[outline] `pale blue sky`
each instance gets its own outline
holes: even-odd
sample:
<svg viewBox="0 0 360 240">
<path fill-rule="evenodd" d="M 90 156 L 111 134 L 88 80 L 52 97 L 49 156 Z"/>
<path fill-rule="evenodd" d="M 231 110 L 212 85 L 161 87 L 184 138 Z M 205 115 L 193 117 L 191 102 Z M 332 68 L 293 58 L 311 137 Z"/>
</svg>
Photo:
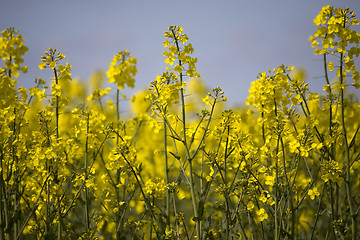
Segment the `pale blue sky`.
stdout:
<svg viewBox="0 0 360 240">
<path fill-rule="evenodd" d="M 313 20 L 323 6 L 327 4 L 344 7 L 348 6 L 360 17 L 360 0 L 342 1 L 324 1 L 304 0 L 298 1 L 282 0 L 232 1 L 228 0 L 180 1 L 161 0 L 105 1 L 64 0 L 60 1 L 40 0 L 35 1 L 23 0 L 1 0 L 0 30 L 12 25 L 23 35 L 30 50 L 26 54 L 25 59 L 30 72 L 20 78 L 20 84 L 28 87 L 33 85 L 35 77 L 49 78 L 46 70 L 40 71 L 37 66 L 41 62 L 40 57 L 49 47 L 56 48 L 67 56 L 66 60 L 72 65 L 72 76 L 87 80 L 96 68 L 106 70 L 115 53 L 127 49 L 138 59 L 138 72 L 135 91 L 144 88 L 165 70 L 163 51 L 164 32 L 169 25 L 180 25 L 188 35 L 195 50 L 194 56 L 198 58 L 197 70 L 210 88 L 218 86 L 222 87 L 231 105 L 245 102 L 251 82 L 255 80 L 259 72 L 276 67 L 280 64 L 300 66 L 307 70 L 309 84 L 319 89 L 323 84 L 323 79 L 313 79 L 323 75 L 322 63 L 314 56 L 308 38 L 315 30 Z M 134 90 L 125 92 L 131 94 Z"/>
</svg>

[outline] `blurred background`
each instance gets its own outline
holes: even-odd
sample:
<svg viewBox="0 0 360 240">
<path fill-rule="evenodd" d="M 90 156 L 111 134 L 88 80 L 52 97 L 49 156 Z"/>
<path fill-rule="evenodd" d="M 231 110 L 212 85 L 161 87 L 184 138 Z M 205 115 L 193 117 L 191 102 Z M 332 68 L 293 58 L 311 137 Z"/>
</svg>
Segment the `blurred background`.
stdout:
<svg viewBox="0 0 360 240">
<path fill-rule="evenodd" d="M 126 89 L 122 92 L 130 96 L 140 90 L 148 87 L 149 83 L 165 70 L 163 51 L 164 31 L 171 25 L 180 25 L 188 35 L 195 50 L 194 56 L 198 58 L 197 69 L 209 88 L 220 86 L 229 100 L 229 107 L 245 103 L 251 82 L 257 79 L 258 73 L 276 67 L 281 64 L 288 66 L 292 65 L 305 69 L 310 87 L 315 91 L 320 91 L 324 84 L 321 57 L 313 54 L 313 49 L 308 39 L 316 29 L 313 20 L 323 6 L 328 4 L 338 7 L 350 7 L 360 18 L 360 0 L 338 1 L 318 1 L 308 0 L 296 1 L 274 0 L 242 1 L 238 0 L 176 1 L 162 0 L 142 1 L 138 0 L 128 1 L 113 0 L 101 1 L 86 1 L 82 0 L 72 1 L 53 1 L 1 0 L 0 26 L 2 31 L 11 25 L 23 35 L 29 50 L 25 56 L 25 64 L 29 66 L 29 72 L 19 78 L 20 84 L 26 87 L 33 87 L 35 77 L 42 77 L 47 80 L 51 80 L 51 71 L 47 70 L 40 71 L 37 65 L 41 62 L 40 58 L 49 47 L 56 48 L 66 56 L 65 60 L 72 65 L 72 77 L 87 81 L 95 70 L 107 71 L 110 61 L 117 52 L 127 49 L 138 61 L 138 72 L 134 89 Z"/>
</svg>

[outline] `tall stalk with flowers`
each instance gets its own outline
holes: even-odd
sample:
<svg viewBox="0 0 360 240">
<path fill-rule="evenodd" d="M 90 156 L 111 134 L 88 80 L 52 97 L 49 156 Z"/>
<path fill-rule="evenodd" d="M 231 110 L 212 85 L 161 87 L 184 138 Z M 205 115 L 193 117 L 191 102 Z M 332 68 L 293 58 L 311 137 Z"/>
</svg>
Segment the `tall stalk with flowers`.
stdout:
<svg viewBox="0 0 360 240">
<path fill-rule="evenodd" d="M 181 174 L 185 177 L 187 185 L 190 189 L 195 225 L 196 225 L 196 236 L 201 240 L 201 212 L 197 209 L 202 208 L 202 203 L 196 194 L 195 174 L 194 169 L 194 160 L 201 149 L 209 128 L 210 123 L 214 112 L 214 108 L 217 102 L 226 101 L 220 88 L 214 90 L 214 94 L 208 94 L 213 98 L 213 102 L 207 101 L 212 106 L 210 111 L 204 111 L 199 123 L 194 132 L 190 133 L 187 124 L 185 94 L 185 89 L 186 83 L 184 77 L 196 78 L 200 76 L 197 72 L 195 64 L 198 60 L 190 55 L 195 51 L 190 43 L 186 44 L 189 38 L 183 31 L 183 28 L 178 26 L 170 26 L 168 30 L 164 33 L 166 39 L 163 44 L 166 49 L 163 55 L 166 56 L 165 63 L 167 63 L 172 67 L 167 67 L 167 71 L 160 76 L 152 83 L 150 88 L 153 92 L 152 98 L 153 104 L 153 113 L 158 114 L 163 119 L 164 125 L 165 159 L 165 176 L 169 185 L 167 149 L 167 140 L 168 134 L 174 141 L 174 145 L 176 152 L 172 154 L 179 162 Z M 169 113 L 170 107 L 179 101 L 180 103 L 179 114 L 175 112 L 176 116 L 182 127 L 178 132 L 169 117 L 174 115 Z M 184 149 L 185 155 L 182 157 L 177 149 L 176 141 L 180 143 Z M 170 214 L 169 199 L 169 193 L 166 202 L 167 213 Z M 196 134 L 201 140 L 196 142 L 193 146 Z M 201 134 L 199 127 L 204 126 L 204 130 Z M 187 166 L 189 173 L 184 172 Z M 166 133 L 169 128 L 169 134 Z M 168 214 L 167 219 L 171 217 Z M 206 119 L 206 123 L 202 122 Z"/>
<path fill-rule="evenodd" d="M 348 127 L 345 121 L 345 110 L 346 106 L 345 89 L 348 88 L 345 81 L 348 72 L 352 72 L 351 76 L 353 81 L 352 85 L 357 89 L 360 87 L 359 81 L 360 77 L 355 65 L 355 57 L 358 57 L 360 52 L 359 48 L 360 34 L 350 28 L 355 25 L 360 25 L 354 13 L 347 8 L 345 9 L 330 7 L 329 5 L 322 8 L 319 14 L 314 20 L 314 24 L 318 26 L 317 31 L 308 39 L 312 42 L 312 46 L 316 47 L 315 54 L 323 54 L 325 77 L 326 82 L 324 89 L 328 93 L 329 115 L 329 129 L 331 135 L 334 122 L 332 110 L 334 106 L 340 106 L 340 114 L 339 119 L 343 141 L 345 162 L 345 185 L 346 193 L 351 219 L 351 235 L 352 239 L 357 239 L 357 224 L 356 222 L 357 214 L 354 207 L 354 198 L 352 194 L 353 182 L 351 179 L 351 167 L 352 163 L 350 154 L 351 150 L 349 142 Z M 336 76 L 339 82 L 339 90 L 334 95 L 334 87 L 330 84 L 328 71 L 332 71 L 337 68 Z M 332 61 L 328 61 L 329 55 L 335 56 L 338 62 L 337 64 Z M 357 134 L 357 130 L 350 143 L 354 143 Z M 333 159 L 335 158 L 333 144 L 331 147 Z M 338 219 L 337 213 L 335 211 L 333 214 Z M 338 102 L 335 102 L 336 98 Z"/>
<path fill-rule="evenodd" d="M 25 41 L 20 33 L 13 28 L 8 28 L 1 32 L 0 43 L 0 56 L 1 60 L 0 71 L 0 106 L 1 110 L 0 139 L 1 144 L 0 151 L 0 220 L 1 224 L 0 229 L 0 239 L 12 239 L 18 236 L 21 226 L 20 216 L 22 212 L 20 205 L 22 188 L 24 188 L 23 183 L 24 172 L 23 168 L 25 163 L 21 154 L 24 150 L 24 147 L 22 126 L 26 124 L 23 115 L 28 106 L 27 97 L 27 91 L 24 87 L 17 88 L 16 84 L 17 82 L 16 78 L 22 73 L 27 73 L 28 66 L 21 66 L 24 61 L 23 56 L 29 48 L 24 45 Z"/>
<path fill-rule="evenodd" d="M 60 111 L 61 108 L 67 105 L 68 100 L 62 93 L 60 81 L 71 81 L 71 66 L 68 62 L 64 65 L 58 63 L 66 57 L 55 49 L 49 48 L 49 51 L 45 51 L 45 56 L 41 57 L 42 62 L 39 66 L 40 70 L 47 68 L 53 69 L 54 75 L 54 81 L 51 87 L 52 91 L 51 108 L 49 105 L 49 109 L 53 108 L 55 112 L 55 137 L 48 131 L 52 131 L 51 122 L 45 122 L 45 129 L 47 137 L 47 147 L 57 147 L 53 150 L 58 154 L 48 161 L 46 161 L 46 168 L 48 173 L 52 173 L 52 179 L 47 182 L 46 192 L 47 196 L 46 205 L 45 236 L 50 237 L 55 234 L 59 240 L 62 239 L 62 198 L 63 194 L 62 185 L 66 178 L 66 176 L 62 174 L 60 169 L 65 165 L 64 161 L 61 157 L 63 153 L 59 152 L 65 150 L 61 147 L 64 143 L 60 137 L 59 125 Z M 52 231 L 51 222 L 53 217 L 51 211 L 55 211 L 52 209 L 56 209 L 57 214 L 56 215 L 58 219 L 56 234 Z M 52 197 L 56 198 L 56 201 L 53 201 Z M 51 192 L 55 189 L 55 193 Z"/>
</svg>

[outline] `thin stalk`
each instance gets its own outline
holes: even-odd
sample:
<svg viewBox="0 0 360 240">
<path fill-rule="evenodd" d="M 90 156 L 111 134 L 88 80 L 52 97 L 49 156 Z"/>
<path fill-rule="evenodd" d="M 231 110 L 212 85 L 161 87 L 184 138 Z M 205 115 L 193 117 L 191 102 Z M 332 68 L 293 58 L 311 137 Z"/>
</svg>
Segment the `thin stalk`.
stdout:
<svg viewBox="0 0 360 240">
<path fill-rule="evenodd" d="M 16 115 L 17 117 L 17 112 L 16 107 L 14 107 L 13 112 L 15 117 L 11 124 L 11 127 L 12 133 L 10 136 L 9 143 L 11 151 L 12 159 L 13 164 L 16 166 L 18 165 L 18 159 L 16 155 L 16 148 L 14 144 L 13 144 L 17 137 L 17 132 L 20 132 L 20 129 L 17 129 L 16 124 L 17 126 Z M 18 170 L 16 170 L 10 174 L 14 174 L 14 185 L 16 186 L 13 186 L 15 189 L 13 201 L 13 211 L 14 217 L 17 213 L 18 201 L 19 201 L 18 197 L 20 186 L 20 181 L 18 181 Z M 13 231 L 13 236 L 16 237 L 18 228 L 19 220 L 19 218 L 15 218 L 14 221 L 12 229 Z M 11 70 L 9 70 L 9 76 L 11 79 Z M 10 54 L 10 63 L 12 60 L 12 58 Z M 7 238 L 10 238 L 10 234 L 8 234 Z M 10 232 L 10 229 L 7 230 Z"/>
<path fill-rule="evenodd" d="M 263 144 L 264 146 L 266 142 L 265 129 L 265 123 L 266 122 L 262 121 L 262 136 Z M 266 166 L 267 168 L 271 165 L 269 165 L 269 160 L 267 157 L 266 162 Z M 264 116 L 264 112 L 261 112 L 261 117 L 263 120 Z"/>
<path fill-rule="evenodd" d="M 120 109 L 119 102 L 120 92 L 118 87 L 117 86 L 116 97 L 116 118 L 117 122 L 116 141 L 116 145 L 117 147 L 119 143 L 120 129 Z M 120 202 L 120 194 L 118 186 L 120 182 L 120 172 L 119 168 L 116 172 L 116 184 L 115 188 L 116 196 L 116 201 L 119 202 Z M 116 218 L 115 222 L 116 226 L 119 226 L 120 222 L 120 214 L 118 211 L 116 214 Z M 120 238 L 120 232 L 118 231 L 116 231 L 116 239 L 119 240 Z"/>
<path fill-rule="evenodd" d="M 170 192 L 172 193 L 173 204 L 174 212 L 175 220 L 176 230 L 177 228 L 176 232 L 178 240 L 180 239 L 179 226 L 179 221 L 177 218 L 176 220 L 177 212 L 176 204 L 174 191 Z M 186 235 L 187 237 L 187 234 Z"/>
<path fill-rule="evenodd" d="M 200 221 L 200 220 L 198 217 L 198 212 L 197 208 L 196 197 L 194 187 L 193 174 L 192 165 L 192 161 L 189 161 L 189 174 L 190 188 L 192 199 L 192 201 L 194 212 L 195 221 L 196 225 L 196 229 L 198 238 L 196 239 L 201 239 Z"/>
<path fill-rule="evenodd" d="M 1 199 L 0 208 L 1 212 L 0 213 L 1 227 L 1 232 L 2 236 L 5 236 L 1 239 L 9 239 L 9 234 L 5 234 L 6 230 L 8 229 L 9 223 L 8 203 L 6 193 L 6 184 L 3 177 L 3 170 L 0 171 L 0 188 L 1 186 L 0 193 L 0 201 Z M 1 156 L 1 169 L 3 169 L 2 167 L 3 157 L 3 153 Z"/>
<path fill-rule="evenodd" d="M 46 206 L 45 221 L 45 235 L 46 237 L 49 233 L 50 229 L 50 222 L 49 224 L 50 218 L 50 185 L 49 181 L 46 181 L 46 198 L 45 202 Z M 46 169 L 50 169 L 49 165 L 48 167 L 48 162 L 46 159 Z"/>
<path fill-rule="evenodd" d="M 326 83 L 329 85 L 329 101 L 330 99 L 329 106 L 329 134 L 331 138 L 332 136 L 332 108 L 333 100 L 332 91 L 330 83 L 328 76 L 327 67 L 327 63 L 326 54 L 323 55 L 324 69 Z M 331 150 L 333 150 L 333 144 L 331 144 Z"/>
<path fill-rule="evenodd" d="M 345 114 L 344 95 L 344 91 L 345 85 L 344 87 L 343 68 L 343 59 L 344 57 L 342 52 L 340 55 L 340 92 L 341 112 L 341 116 L 342 132 L 345 146 L 346 162 L 346 182 L 345 180 L 346 192 L 348 201 L 352 223 L 352 240 L 356 240 L 357 239 L 357 235 L 356 216 L 354 213 L 353 201 L 352 197 L 351 188 L 351 183 L 350 162 L 350 154 L 349 147 L 347 139 L 347 133 L 345 123 Z M 345 19 L 344 21 L 344 26 L 345 24 Z"/>
<path fill-rule="evenodd" d="M 16 165 L 18 164 L 18 159 L 15 154 L 16 150 L 14 144 L 13 144 L 16 139 L 17 132 L 16 125 L 16 116 L 17 116 L 16 112 L 16 108 L 14 106 L 14 110 L 13 110 L 15 117 L 11 124 L 11 127 L 12 133 L 9 138 L 9 143 L 10 147 L 9 148 L 11 152 L 13 164 Z M 15 190 L 13 204 L 14 210 L 13 208 L 14 215 L 16 215 L 18 202 L 17 196 L 18 198 L 18 190 L 20 182 L 17 182 L 18 172 L 18 170 L 14 170 L 16 171 L 10 173 L 10 174 L 14 174 L 14 180 L 15 178 L 14 184 Z M 13 236 L 16 236 L 17 234 L 19 218 L 15 218 L 14 221 L 12 229 L 13 231 Z M 10 233 L 10 229 L 6 229 L 9 233 L 6 235 L 7 239 L 10 239 L 11 235 Z M 10 70 L 9 68 L 8 73 L 9 78 L 11 78 L 12 77 L 11 72 L 11 68 Z M 10 54 L 9 57 L 10 64 L 12 64 L 12 57 Z M 10 227 L 10 225 L 8 221 L 6 221 L 7 226 L 6 228 Z M 13 33 L 11 33 L 9 38 L 11 39 L 13 37 Z M 11 206 L 6 206 L 6 208 L 10 207 Z M 9 212 L 5 214 L 10 214 L 10 212 Z M 6 219 L 9 220 L 8 216 Z M 1 197 L 0 201 L 2 201 Z M 5 191 L 4 194 L 6 194 Z M 11 198 L 11 196 L 8 197 Z"/>
<path fill-rule="evenodd" d="M 251 231 L 250 236 L 251 240 L 254 240 L 254 236 L 255 230 L 253 224 L 253 219 L 251 218 L 250 211 L 247 211 L 248 215 L 248 219 L 250 226 Z"/>
<path fill-rule="evenodd" d="M 55 110 L 55 125 L 56 141 L 58 141 L 59 135 L 59 97 L 60 96 L 56 95 Z M 61 238 L 62 229 L 61 228 L 61 210 L 60 198 L 58 195 L 58 203 L 57 210 L 59 217 L 57 229 L 57 239 L 60 240 Z M 54 68 L 55 83 L 57 87 L 58 83 L 59 84 L 58 74 L 57 73 L 56 68 Z M 55 182 L 59 179 L 57 179 L 58 174 L 58 170 L 56 167 L 55 172 L 54 180 Z M 60 160 L 58 158 L 56 162 Z"/>
<path fill-rule="evenodd" d="M 153 221 L 150 221 L 149 237 L 149 240 L 152 240 L 152 233 L 153 225 Z M 154 197 L 152 197 L 152 204 L 154 207 Z"/>
<path fill-rule="evenodd" d="M 84 195 L 85 201 L 85 214 L 86 228 L 86 232 L 88 232 L 90 228 L 89 211 L 88 191 L 88 190 L 86 186 L 86 181 L 88 178 L 88 173 L 87 169 L 88 161 L 88 143 L 89 125 L 89 114 L 91 113 L 87 113 L 86 130 L 86 135 L 85 150 L 84 169 L 84 179 L 85 183 L 84 187 L 84 191 L 85 197 Z"/>
<path fill-rule="evenodd" d="M 200 177 L 200 193 L 203 193 L 204 189 L 204 163 L 205 151 L 203 148 L 202 150 L 201 163 L 201 167 L 200 172 L 201 170 Z"/>
<path fill-rule="evenodd" d="M 59 137 L 59 96 L 56 96 L 56 104 L 55 109 L 56 125 L 56 139 L 60 138 Z M 54 68 L 55 82 L 57 86 L 58 84 L 58 77 L 56 69 Z"/>
<path fill-rule="evenodd" d="M 169 182 L 169 170 L 168 166 L 167 143 L 167 128 L 165 120 L 164 121 L 164 148 L 165 166 L 165 171 L 166 183 L 168 186 Z M 165 206 L 166 216 L 166 220 L 167 228 L 170 229 L 170 191 L 168 188 L 166 194 Z"/>
<path fill-rule="evenodd" d="M 339 185 L 335 183 L 335 207 L 334 211 L 335 211 L 334 213 L 335 219 L 338 219 L 339 209 Z"/>
<path fill-rule="evenodd" d="M 228 150 L 229 138 L 230 131 L 230 127 L 228 124 L 227 129 L 227 136 L 225 146 L 224 163 L 224 167 L 223 165 L 224 171 L 224 184 L 227 185 L 227 170 L 226 165 L 227 167 Z"/>
<path fill-rule="evenodd" d="M 240 196 L 235 210 L 233 214 L 232 219 L 236 219 L 234 218 L 237 217 L 239 225 L 240 225 L 241 235 L 245 240 L 248 240 L 248 238 L 243 227 L 242 223 L 241 223 L 242 221 L 240 220 L 242 220 L 240 215 L 239 210 L 241 203 L 244 193 L 244 191 L 241 191 L 241 195 Z"/>
<path fill-rule="evenodd" d="M 192 202 L 196 227 L 197 239 L 202 239 L 201 232 L 201 227 L 200 223 L 201 221 L 198 217 L 197 203 L 196 199 L 194 182 L 193 177 L 193 171 L 192 160 L 190 157 L 190 153 L 187 145 L 186 134 L 186 114 L 185 107 L 184 90 L 182 86 L 183 82 L 183 75 L 181 71 L 180 76 L 180 87 L 181 85 L 180 92 L 181 103 L 182 113 L 183 135 L 183 144 L 185 148 L 187 161 L 188 161 L 189 169 L 189 175 L 190 187 Z M 179 55 L 180 53 L 180 48 L 178 42 L 178 40 L 174 31 L 173 29 L 172 32 Z M 182 64 L 182 62 L 180 59 L 179 61 L 179 65 L 181 68 Z"/>
<path fill-rule="evenodd" d="M 332 124 L 333 113 L 332 112 L 333 99 L 332 90 L 328 76 L 326 54 L 323 55 L 324 69 L 326 83 L 329 85 L 329 95 L 328 93 L 329 99 L 329 135 L 331 138 L 333 137 Z M 338 202 L 338 187 L 336 183 L 335 185 L 335 196 L 337 200 L 335 202 L 335 208 L 333 207 L 334 203 L 333 194 L 332 189 L 333 191 L 332 185 L 330 180 L 330 187 L 331 193 L 330 191 L 331 201 L 332 216 L 333 222 L 336 218 L 337 220 Z M 327 159 L 329 162 L 330 158 L 330 154 L 335 161 L 335 149 L 334 147 L 336 145 L 332 142 L 330 147 L 330 151 L 327 155 Z"/>
<path fill-rule="evenodd" d="M 230 201 L 228 193 L 227 182 L 227 161 L 228 153 L 227 153 L 229 141 L 230 126 L 228 124 L 227 129 L 227 135 L 225 148 L 224 161 L 224 178 L 225 192 L 226 214 L 225 212 L 226 222 L 226 239 L 230 238 L 229 237 L 230 219 L 230 212 L 229 201 Z"/>
<path fill-rule="evenodd" d="M 291 189 L 289 181 L 287 175 L 286 165 L 285 158 L 285 149 L 282 137 L 280 137 L 281 146 L 282 152 L 282 162 L 284 171 L 286 188 L 288 192 L 288 202 L 291 213 L 291 234 L 290 239 L 294 239 L 295 233 L 295 216 L 293 203 L 292 199 L 293 197 L 293 193 Z"/>
<path fill-rule="evenodd" d="M 62 229 L 61 226 L 61 204 L 60 197 L 58 197 L 58 202 L 57 209 L 59 217 L 59 221 L 57 226 L 58 240 L 62 239 L 61 238 Z"/>
<path fill-rule="evenodd" d="M 335 240 L 336 238 L 335 232 L 335 228 L 334 224 L 336 219 L 334 215 L 334 202 L 333 189 L 331 179 L 329 184 L 330 192 L 330 197 L 331 213 L 331 219 L 333 224 L 331 226 L 333 237 Z"/>
<path fill-rule="evenodd" d="M 20 187 L 20 180 L 18 180 L 19 175 L 19 170 L 15 170 L 12 174 L 14 175 L 14 187 L 15 189 L 13 201 L 13 212 L 14 216 L 17 215 L 18 207 L 19 202 L 20 204 L 20 199 L 18 198 Z M 14 144 L 13 144 L 17 137 L 16 138 L 17 133 L 16 122 L 16 118 L 15 116 L 12 126 L 13 135 L 12 133 L 10 142 L 12 158 L 13 163 L 16 167 L 18 164 L 18 158 L 16 155 L 16 148 Z M 18 217 L 14 219 L 13 230 L 13 237 L 15 238 L 17 235 L 19 222 L 19 218 Z M 14 106 L 14 115 L 16 116 L 16 108 Z"/>
<path fill-rule="evenodd" d="M 116 109 L 117 125 L 117 134 L 118 132 L 116 139 L 116 144 L 118 145 L 119 140 L 120 128 L 120 121 L 119 123 L 120 117 L 119 101 L 119 94 L 120 96 L 119 90 L 117 87 L 116 103 Z"/>
<path fill-rule="evenodd" d="M 278 223 L 279 225 L 278 214 L 279 205 L 278 200 L 278 160 L 276 156 L 275 161 L 275 169 L 276 173 L 275 178 L 275 209 L 274 213 L 275 217 L 275 240 L 278 240 L 280 236 L 279 234 L 278 227 L 279 229 Z M 276 155 L 278 155 L 278 151 L 279 143 L 280 136 L 278 136 L 276 152 Z"/>
<path fill-rule="evenodd" d="M 278 240 L 280 236 L 278 230 L 278 211 L 279 207 L 278 198 L 278 175 L 278 157 L 280 138 L 281 138 L 280 133 L 276 133 L 278 134 L 276 149 L 275 166 L 276 175 L 275 176 L 275 209 L 274 213 L 275 217 L 275 240 Z M 279 123 L 277 111 L 277 106 L 275 98 L 274 100 L 274 106 L 275 118 L 277 122 L 277 123 L 279 127 Z"/>
<path fill-rule="evenodd" d="M 316 225 L 318 221 L 320 214 L 321 205 L 325 190 L 327 182 L 325 182 L 325 184 L 323 188 L 323 190 L 320 197 L 317 211 L 316 217 L 313 228 L 312 227 L 312 231 L 310 239 L 311 240 L 313 239 L 316 227 Z"/>
</svg>

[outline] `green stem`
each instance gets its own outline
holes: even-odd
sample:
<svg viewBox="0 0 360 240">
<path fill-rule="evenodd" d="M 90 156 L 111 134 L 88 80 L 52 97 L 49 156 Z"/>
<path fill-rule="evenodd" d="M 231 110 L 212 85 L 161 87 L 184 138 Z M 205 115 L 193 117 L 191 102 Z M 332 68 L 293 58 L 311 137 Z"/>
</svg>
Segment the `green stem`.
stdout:
<svg viewBox="0 0 360 240">
<path fill-rule="evenodd" d="M 330 195 L 330 199 L 331 213 L 331 217 L 332 223 L 331 227 L 334 240 L 335 239 L 336 239 L 335 229 L 334 224 L 336 219 L 334 215 L 334 206 L 333 189 L 331 180 L 329 180 Z"/>
<path fill-rule="evenodd" d="M 117 133 L 116 144 L 118 145 L 119 140 L 120 128 L 120 115 L 119 102 L 120 92 L 119 94 L 119 90 L 117 87 L 116 103 L 116 109 L 117 125 L 117 131 L 118 135 Z"/>
<path fill-rule="evenodd" d="M 8 207 L 6 192 L 6 184 L 4 180 L 3 171 L 3 170 L 0 171 L 0 212 L 1 210 L 0 215 L 1 231 L 2 239 L 5 239 L 5 235 L 7 240 L 8 238 L 9 240 L 9 235 L 7 234 L 5 234 L 7 229 L 8 229 L 9 224 Z M 3 169 L 3 154 L 1 154 L 1 169 L 2 169 Z"/>
<path fill-rule="evenodd" d="M 341 112 L 341 116 L 342 132 L 345 146 L 346 162 L 346 182 L 345 180 L 346 192 L 348 201 L 352 223 L 352 240 L 353 240 L 357 239 L 357 235 L 356 216 L 354 213 L 353 201 L 352 197 L 351 188 L 351 183 L 350 162 L 350 158 L 349 147 L 347 139 L 347 133 L 345 123 L 345 114 L 344 95 L 344 91 L 345 85 L 344 87 L 343 68 L 343 59 L 344 57 L 342 52 L 340 55 L 340 90 Z M 345 20 L 344 23 L 345 25 Z"/>
<path fill-rule="evenodd" d="M 275 169 L 276 173 L 275 178 L 275 209 L 274 213 L 275 217 L 275 240 L 278 240 L 280 236 L 279 237 L 278 215 L 279 204 L 278 201 L 278 160 L 276 156 L 275 158 Z M 276 155 L 278 155 L 278 151 L 279 143 L 280 136 L 278 136 L 276 152 Z"/>
<path fill-rule="evenodd" d="M 185 148 L 187 161 L 188 161 L 189 169 L 189 175 L 190 187 L 192 202 L 194 212 L 194 216 L 196 227 L 197 239 L 202 239 L 201 234 L 201 227 L 200 223 L 201 221 L 198 217 L 197 203 L 196 199 L 194 182 L 193 177 L 193 171 L 192 160 L 190 157 L 190 153 L 187 145 L 186 134 L 186 114 L 185 107 L 184 90 L 182 86 L 183 82 L 183 75 L 181 71 L 180 76 L 180 93 L 182 112 L 183 137 L 183 144 Z M 179 45 L 178 40 L 174 31 L 173 29 L 172 32 L 179 55 L 180 53 L 180 49 Z M 180 59 L 179 61 L 179 65 L 181 68 L 182 64 L 182 62 Z"/>
<path fill-rule="evenodd" d="M 88 191 L 88 190 L 86 186 L 86 182 L 88 178 L 88 170 L 87 172 L 88 164 L 88 143 L 89 125 L 89 117 L 90 113 L 87 113 L 86 130 L 86 134 L 85 151 L 84 170 L 84 179 L 85 183 L 84 187 L 85 201 L 85 214 L 86 228 L 86 232 L 88 232 L 90 228 L 89 211 Z"/>
<path fill-rule="evenodd" d="M 59 128 L 58 130 L 59 124 L 59 98 L 60 97 L 56 96 L 56 104 L 55 109 L 56 125 L 56 139 L 60 138 L 59 137 Z M 55 81 L 56 85 L 58 85 L 58 77 L 56 69 L 54 67 L 54 71 Z"/>
<path fill-rule="evenodd" d="M 312 229 L 310 240 L 312 240 L 314 236 L 315 231 L 318 220 L 320 216 L 321 205 L 325 190 L 327 182 L 325 182 L 325 184 L 323 188 L 323 190 L 320 197 L 317 211 L 316 216 L 316 217 L 313 228 Z"/>
<path fill-rule="evenodd" d="M 293 202 L 293 193 L 288 179 L 287 174 L 285 158 L 285 148 L 282 137 L 280 137 L 281 148 L 282 152 L 282 162 L 284 171 L 285 181 L 288 197 L 288 202 L 291 213 L 291 234 L 290 239 L 294 239 L 295 233 L 295 216 Z"/>
<path fill-rule="evenodd" d="M 164 147 L 165 165 L 165 169 L 166 183 L 168 186 L 169 182 L 169 170 L 168 166 L 167 143 L 167 129 L 166 122 L 164 119 Z M 168 188 L 167 190 L 165 204 L 166 216 L 166 220 L 167 228 L 170 229 L 170 191 Z"/>
<path fill-rule="evenodd" d="M 117 127 L 116 134 L 116 145 L 117 147 L 119 143 L 120 129 L 120 112 L 119 101 L 120 93 L 119 88 L 117 88 L 116 97 L 116 113 Z M 116 201 L 119 202 L 120 202 L 120 194 L 118 186 L 120 182 L 120 172 L 119 168 L 116 172 L 116 184 L 115 188 L 116 196 Z M 115 221 L 116 226 L 119 226 L 120 222 L 120 216 L 118 211 L 116 214 Z M 121 236 L 119 231 L 116 231 L 116 239 L 119 240 Z"/>
<path fill-rule="evenodd" d="M 275 167 L 276 174 L 275 177 L 275 213 L 274 211 L 275 219 L 275 240 L 277 240 L 280 238 L 278 222 L 278 212 L 279 208 L 278 193 L 278 185 L 279 181 L 278 176 L 278 158 L 279 146 L 280 142 L 281 134 L 280 132 L 277 132 L 277 143 L 276 148 Z M 274 99 L 274 107 L 275 117 L 278 127 L 279 125 L 279 119 L 278 119 L 276 99 Z M 276 130 L 279 131 L 279 129 Z"/>
<path fill-rule="evenodd" d="M 58 143 L 59 133 L 59 97 L 60 96 L 56 95 L 56 104 L 55 108 L 56 126 L 56 140 Z M 60 198 L 58 195 L 58 204 L 57 209 L 59 217 L 58 228 L 57 230 L 58 232 L 57 236 L 58 235 L 57 239 L 60 240 L 61 240 L 61 235 L 62 231 L 61 226 L 61 210 Z M 55 82 L 56 86 L 57 85 L 59 84 L 58 79 L 56 68 L 54 68 Z M 54 179 L 55 183 L 58 179 L 57 180 L 58 174 L 58 169 L 55 169 L 55 174 Z M 59 161 L 59 159 L 56 160 Z"/>
</svg>

